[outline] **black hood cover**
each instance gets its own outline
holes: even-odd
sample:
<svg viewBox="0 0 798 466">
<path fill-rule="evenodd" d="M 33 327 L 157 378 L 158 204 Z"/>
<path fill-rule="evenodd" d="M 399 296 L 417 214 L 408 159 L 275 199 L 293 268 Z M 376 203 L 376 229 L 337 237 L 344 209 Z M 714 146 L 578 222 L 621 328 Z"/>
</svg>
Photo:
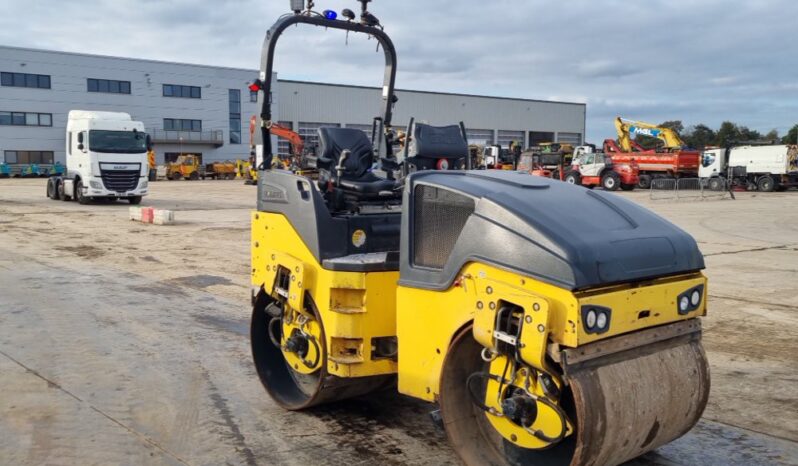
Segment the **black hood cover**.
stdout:
<svg viewBox="0 0 798 466">
<path fill-rule="evenodd" d="M 412 174 L 406 183 L 401 246 L 401 281 L 402 285 L 434 289 L 447 289 L 465 263 L 473 261 L 489 263 L 568 289 L 583 289 L 602 285 L 647 279 L 704 269 L 703 256 L 691 236 L 665 219 L 621 196 L 522 173 L 503 171 L 426 171 Z M 412 204 L 409 197 L 419 183 L 457 192 L 475 199 L 475 209 L 458 238 L 442 270 L 413 266 L 408 224 L 412 219 Z"/>
</svg>

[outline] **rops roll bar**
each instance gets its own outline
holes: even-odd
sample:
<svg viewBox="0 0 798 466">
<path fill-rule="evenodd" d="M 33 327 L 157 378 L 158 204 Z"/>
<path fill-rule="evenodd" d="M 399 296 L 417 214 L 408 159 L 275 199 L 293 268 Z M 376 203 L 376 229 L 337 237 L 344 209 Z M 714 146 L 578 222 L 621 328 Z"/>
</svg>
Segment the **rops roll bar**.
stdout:
<svg viewBox="0 0 798 466">
<path fill-rule="evenodd" d="M 263 162 L 257 170 L 271 169 L 272 160 L 274 155 L 270 135 L 270 130 L 272 123 L 272 99 L 271 95 L 274 57 L 277 42 L 287 28 L 294 25 L 304 24 L 365 34 L 375 37 L 383 49 L 386 61 L 382 94 L 382 107 L 381 118 L 387 150 L 387 156 L 392 158 L 391 147 L 393 143 L 391 126 L 392 108 L 395 101 L 394 91 L 397 61 L 396 51 L 393 42 L 380 26 L 376 18 L 366 11 L 366 2 L 360 0 L 363 4 L 360 22 L 353 21 L 351 12 L 347 19 L 335 19 L 336 15 L 323 15 L 310 10 L 298 11 L 280 18 L 267 33 L 262 50 L 259 80 L 254 85 L 265 93 L 260 113 L 263 150 Z M 375 155 L 380 159 L 382 143 L 378 142 Z"/>
</svg>

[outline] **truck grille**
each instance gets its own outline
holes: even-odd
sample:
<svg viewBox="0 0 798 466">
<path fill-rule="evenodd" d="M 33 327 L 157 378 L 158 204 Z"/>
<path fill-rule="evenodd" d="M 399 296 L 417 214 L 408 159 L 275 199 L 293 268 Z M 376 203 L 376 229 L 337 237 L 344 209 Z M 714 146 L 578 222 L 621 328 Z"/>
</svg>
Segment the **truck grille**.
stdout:
<svg viewBox="0 0 798 466">
<path fill-rule="evenodd" d="M 101 177 L 104 185 L 107 190 L 118 192 L 125 192 L 134 190 L 138 184 L 140 174 L 138 170 L 116 170 L 112 171 L 108 170 L 101 170 Z"/>
</svg>

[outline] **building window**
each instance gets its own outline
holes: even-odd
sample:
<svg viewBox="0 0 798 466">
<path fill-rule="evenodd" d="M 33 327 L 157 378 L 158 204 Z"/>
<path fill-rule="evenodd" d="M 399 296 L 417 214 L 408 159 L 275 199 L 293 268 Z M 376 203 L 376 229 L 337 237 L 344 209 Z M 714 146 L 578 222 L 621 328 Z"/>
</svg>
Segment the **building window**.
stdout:
<svg viewBox="0 0 798 466">
<path fill-rule="evenodd" d="M 164 131 L 181 131 L 202 132 L 202 120 L 182 119 L 168 119 L 164 119 Z"/>
<path fill-rule="evenodd" d="M 534 131 L 529 131 L 529 146 L 537 146 L 543 143 L 550 143 L 554 142 L 554 132 Z"/>
<path fill-rule="evenodd" d="M 6 163 L 11 164 L 41 164 L 50 165 L 54 163 L 54 151 L 4 151 L 4 158 Z"/>
<path fill-rule="evenodd" d="M 169 84 L 163 84 L 163 97 L 171 97 L 190 98 L 201 99 L 201 87 Z"/>
<path fill-rule="evenodd" d="M 258 101 L 258 91 L 250 91 L 250 102 L 255 103 L 259 102 Z"/>
<path fill-rule="evenodd" d="M 19 126 L 52 126 L 52 115 L 45 113 L 19 112 L 14 112 L 0 111 L 0 125 Z"/>
<path fill-rule="evenodd" d="M 499 130 L 498 133 L 497 143 L 503 147 L 508 147 L 514 142 L 523 146 L 524 142 L 524 131 L 519 131 Z"/>
<path fill-rule="evenodd" d="M 291 154 L 292 150 L 291 145 L 286 139 L 282 138 L 278 138 L 277 151 L 276 153 L 280 155 L 287 155 Z M 293 130 L 293 123 L 289 121 L 279 121 L 278 124 L 283 127 Z"/>
<path fill-rule="evenodd" d="M 229 89 L 229 130 L 230 128 L 229 141 L 232 144 L 241 144 L 241 91 L 237 89 Z"/>
<path fill-rule="evenodd" d="M 0 83 L 2 86 L 17 87 L 26 87 L 31 88 L 50 89 L 51 87 L 51 79 L 49 75 L 43 75 L 20 73 L 2 72 L 0 75 Z"/>
<path fill-rule="evenodd" d="M 128 81 L 122 81 L 88 78 L 87 81 L 87 92 L 93 92 L 112 93 L 119 94 L 131 94 L 131 83 Z"/>
<path fill-rule="evenodd" d="M 466 134 L 469 144 L 486 145 L 493 144 L 494 140 L 494 134 L 493 130 L 487 129 L 478 129 L 466 128 Z"/>
<path fill-rule="evenodd" d="M 580 133 L 558 132 L 557 137 L 557 142 L 562 143 L 569 143 L 575 145 L 581 144 L 582 140 L 582 134 Z"/>
<path fill-rule="evenodd" d="M 342 125 L 334 123 L 304 122 L 299 122 L 298 130 L 296 131 L 302 138 L 305 143 L 305 147 L 310 148 L 314 148 L 318 146 L 319 142 L 318 133 L 318 129 L 324 127 L 339 127 Z"/>
</svg>

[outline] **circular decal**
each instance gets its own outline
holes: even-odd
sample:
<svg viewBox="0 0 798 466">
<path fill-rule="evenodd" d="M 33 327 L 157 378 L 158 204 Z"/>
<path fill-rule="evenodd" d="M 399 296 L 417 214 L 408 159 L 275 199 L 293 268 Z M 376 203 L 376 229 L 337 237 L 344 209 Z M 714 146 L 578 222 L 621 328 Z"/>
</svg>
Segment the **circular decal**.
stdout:
<svg viewBox="0 0 798 466">
<path fill-rule="evenodd" d="M 358 229 L 352 234 L 352 244 L 356 247 L 361 247 L 365 244 L 366 240 L 366 234 L 364 230 Z"/>
</svg>

